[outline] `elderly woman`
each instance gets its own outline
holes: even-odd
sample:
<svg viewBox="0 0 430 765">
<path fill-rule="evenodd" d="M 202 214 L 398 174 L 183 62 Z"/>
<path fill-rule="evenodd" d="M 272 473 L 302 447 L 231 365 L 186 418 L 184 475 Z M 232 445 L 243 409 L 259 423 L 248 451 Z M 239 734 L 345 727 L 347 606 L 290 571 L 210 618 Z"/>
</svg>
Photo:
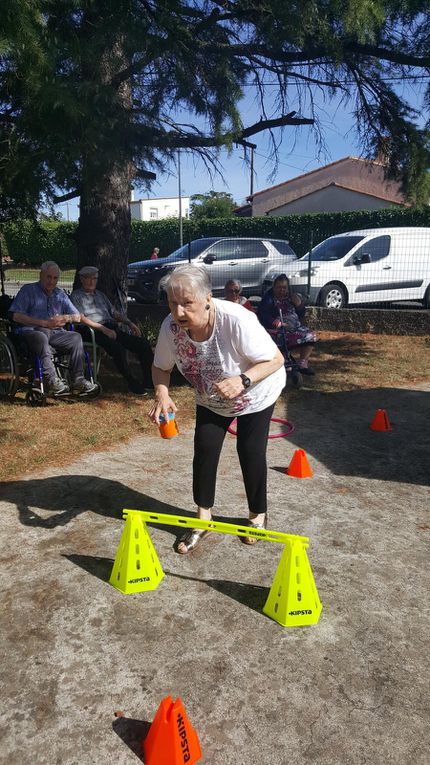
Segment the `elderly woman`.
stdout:
<svg viewBox="0 0 430 765">
<path fill-rule="evenodd" d="M 241 295 L 242 286 L 239 280 L 234 279 L 230 279 L 225 283 L 224 287 L 225 299 L 242 306 L 246 308 L 251 311 L 255 311 L 250 301 Z"/>
<path fill-rule="evenodd" d="M 162 323 L 155 352 L 153 371 L 155 401 L 149 414 L 153 422 L 159 423 L 159 415 L 178 410 L 169 393 L 170 373 L 175 364 L 196 391 L 196 416 L 193 469 L 193 493 L 199 519 L 210 520 L 215 497 L 216 474 L 221 450 L 226 432 L 233 419 L 237 417 L 237 447 L 249 508 L 249 527 L 266 528 L 267 494 L 266 488 L 267 480 L 266 449 L 270 420 L 275 403 L 285 384 L 284 358 L 255 316 L 232 303 L 212 298 L 210 279 L 203 267 L 185 265 L 178 267 L 160 281 L 160 285 L 166 292 L 171 313 Z M 176 549 L 181 555 L 191 552 L 208 532 L 192 528 L 180 540 Z M 255 544 L 256 538 L 244 537 L 245 544 Z"/>
<path fill-rule="evenodd" d="M 308 361 L 317 338 L 316 334 L 307 327 L 302 324 L 305 311 L 305 306 L 301 297 L 297 294 L 292 292 L 288 278 L 284 273 L 275 278 L 272 288 L 265 293 L 260 303 L 257 311 L 258 319 L 270 334 L 279 348 L 286 350 L 298 348 L 299 356 L 298 366 L 302 374 L 314 375 L 314 371 L 310 367 Z"/>
</svg>

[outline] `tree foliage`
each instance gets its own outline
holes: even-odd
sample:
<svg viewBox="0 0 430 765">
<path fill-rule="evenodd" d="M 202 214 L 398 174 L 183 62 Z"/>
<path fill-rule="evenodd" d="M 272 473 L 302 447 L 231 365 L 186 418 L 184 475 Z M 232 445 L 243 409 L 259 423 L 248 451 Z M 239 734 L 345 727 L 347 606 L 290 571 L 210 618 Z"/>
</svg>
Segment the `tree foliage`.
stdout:
<svg viewBox="0 0 430 765">
<path fill-rule="evenodd" d="M 401 179 L 410 198 L 418 197 L 429 161 L 429 133 L 418 126 L 418 116 L 395 84 L 406 77 L 411 87 L 430 72 L 429 12 L 427 0 L 303 0 L 287 3 L 283 0 L 8 0 L 2 9 L 0 36 L 0 205 L 4 218 L 36 208 L 44 198 L 52 201 L 80 196 L 80 221 L 77 232 L 78 263 L 93 262 L 102 267 L 102 283 L 111 295 L 124 285 L 130 235 L 129 192 L 131 183 L 141 183 L 168 166 L 178 149 L 196 152 L 211 166 L 216 165 L 216 150 L 267 129 L 272 135 L 275 162 L 280 139 L 277 128 L 308 124 L 319 130 L 319 116 L 314 93 L 324 93 L 327 101 L 340 94 L 344 108 L 353 111 L 363 150 L 369 157 L 384 152 L 391 177 Z M 254 89 L 257 99 L 255 124 L 243 125 L 239 105 L 245 90 Z"/>
<path fill-rule="evenodd" d="M 190 218 L 194 219 L 231 217 L 237 205 L 233 199 L 231 194 L 224 192 L 218 192 L 211 190 L 210 192 L 202 194 L 196 194 L 191 197 L 190 212 Z"/>
</svg>

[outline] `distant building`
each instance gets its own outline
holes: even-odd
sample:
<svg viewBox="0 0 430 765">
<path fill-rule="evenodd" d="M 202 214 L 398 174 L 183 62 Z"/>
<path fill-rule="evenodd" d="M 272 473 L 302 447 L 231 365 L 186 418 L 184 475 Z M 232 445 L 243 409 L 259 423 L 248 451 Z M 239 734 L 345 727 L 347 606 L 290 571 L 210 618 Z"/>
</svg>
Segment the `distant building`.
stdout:
<svg viewBox="0 0 430 765">
<path fill-rule="evenodd" d="M 144 220 L 144 221 L 165 219 L 170 217 L 179 218 L 179 201 L 178 197 L 169 197 L 167 198 L 156 198 L 132 200 L 130 202 L 131 218 L 137 220 Z M 182 217 L 189 218 L 190 197 L 181 197 Z"/>
<path fill-rule="evenodd" d="M 348 156 L 292 179 L 255 193 L 247 198 L 252 208 L 252 216 L 278 216 L 293 214 L 371 210 L 393 207 L 409 207 L 401 191 L 400 184 L 386 179 L 384 175 L 384 167 L 383 162 Z"/>
<path fill-rule="evenodd" d="M 238 217 L 252 217 L 252 204 L 249 202 L 245 204 L 238 207 L 233 210 L 233 214 Z"/>
</svg>

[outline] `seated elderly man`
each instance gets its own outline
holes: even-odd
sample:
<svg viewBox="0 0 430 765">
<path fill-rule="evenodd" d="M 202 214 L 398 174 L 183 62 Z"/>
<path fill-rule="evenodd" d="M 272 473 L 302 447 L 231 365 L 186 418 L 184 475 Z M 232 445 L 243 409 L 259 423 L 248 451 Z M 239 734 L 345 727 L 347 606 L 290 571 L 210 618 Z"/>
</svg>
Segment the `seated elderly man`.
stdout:
<svg viewBox="0 0 430 765">
<path fill-rule="evenodd" d="M 84 339 L 91 339 L 87 327 L 91 327 L 95 333 L 96 343 L 104 349 L 112 358 L 118 370 L 127 381 L 129 390 L 136 394 L 144 394 L 153 388 L 151 370 L 153 359 L 153 355 L 150 345 L 147 340 L 141 337 L 138 327 L 125 316 L 116 311 L 105 294 L 97 289 L 98 269 L 92 266 L 84 266 L 78 273 L 83 287 L 72 292 L 71 298 L 81 315 L 81 320 L 83 324 L 80 329 Z M 127 349 L 138 356 L 142 372 L 142 382 L 138 381 L 132 374 L 127 362 L 126 355 Z M 123 331 L 119 326 L 121 324 L 128 326 L 132 334 Z"/>
<path fill-rule="evenodd" d="M 70 356 L 69 366 L 73 392 L 83 395 L 96 391 L 97 386 L 85 379 L 83 373 L 84 353 L 82 339 L 78 333 L 66 331 L 65 324 L 80 320 L 79 311 L 71 301 L 63 289 L 56 287 L 61 270 L 54 261 L 46 261 L 41 267 L 39 282 L 24 285 L 13 300 L 9 310 L 15 323 L 21 326 L 17 330 L 23 338 L 31 351 L 37 353 L 41 360 L 43 376 L 50 394 L 57 395 L 70 392 L 68 385 L 58 378 L 52 358 L 52 349 L 67 352 Z"/>
</svg>

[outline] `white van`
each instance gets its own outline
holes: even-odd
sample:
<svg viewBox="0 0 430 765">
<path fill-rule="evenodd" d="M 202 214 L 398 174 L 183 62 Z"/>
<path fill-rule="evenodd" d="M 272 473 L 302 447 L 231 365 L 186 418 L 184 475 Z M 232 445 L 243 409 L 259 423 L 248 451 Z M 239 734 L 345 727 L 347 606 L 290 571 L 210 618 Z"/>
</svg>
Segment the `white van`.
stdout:
<svg viewBox="0 0 430 765">
<path fill-rule="evenodd" d="M 430 308 L 430 228 L 407 227 L 403 228 L 386 228 L 357 230 L 330 237 L 316 246 L 311 253 L 310 286 L 309 304 L 338 309 L 347 305 L 399 301 L 422 301 L 425 307 Z M 308 288 L 308 274 L 309 252 L 296 262 L 296 270 L 292 263 L 287 270 L 293 290 L 306 295 Z"/>
</svg>

